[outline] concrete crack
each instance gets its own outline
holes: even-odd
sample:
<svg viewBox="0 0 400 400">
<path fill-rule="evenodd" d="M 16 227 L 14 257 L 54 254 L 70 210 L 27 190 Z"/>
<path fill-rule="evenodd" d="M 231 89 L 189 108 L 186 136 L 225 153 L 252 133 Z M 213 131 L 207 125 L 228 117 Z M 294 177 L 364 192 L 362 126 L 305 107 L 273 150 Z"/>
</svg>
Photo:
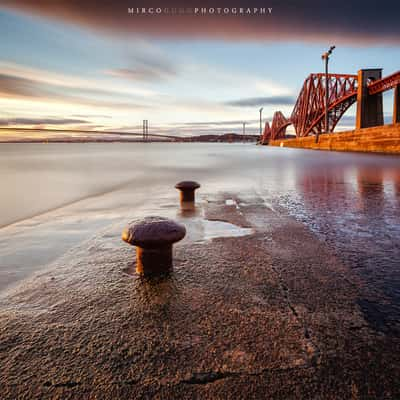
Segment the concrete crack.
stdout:
<svg viewBox="0 0 400 400">
<path fill-rule="evenodd" d="M 317 344 L 313 340 L 310 333 L 306 323 L 301 317 L 292 303 L 290 299 L 290 290 L 286 284 L 285 284 L 282 276 L 278 269 L 271 264 L 271 267 L 278 277 L 279 286 L 284 297 L 288 307 L 298 322 L 302 327 L 304 332 L 304 336 L 309 344 L 313 349 L 314 353 L 312 357 L 311 361 L 315 363 L 319 359 L 320 355 L 320 350 Z"/>
<path fill-rule="evenodd" d="M 48 387 L 63 387 L 72 388 L 79 385 L 81 384 L 79 382 L 71 381 L 61 382 L 55 383 L 48 381 L 44 383 L 43 386 Z"/>
<path fill-rule="evenodd" d="M 238 373 L 228 372 L 220 372 L 211 371 L 207 372 L 193 373 L 191 377 L 188 379 L 182 381 L 182 383 L 191 384 L 206 384 L 210 383 L 236 375 L 238 375 Z"/>
</svg>

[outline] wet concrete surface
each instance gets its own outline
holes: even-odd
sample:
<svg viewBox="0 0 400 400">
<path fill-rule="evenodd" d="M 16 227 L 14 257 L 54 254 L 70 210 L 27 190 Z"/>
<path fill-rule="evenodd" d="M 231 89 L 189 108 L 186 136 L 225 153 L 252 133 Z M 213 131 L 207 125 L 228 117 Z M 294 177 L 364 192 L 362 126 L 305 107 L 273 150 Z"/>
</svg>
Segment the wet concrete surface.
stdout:
<svg viewBox="0 0 400 400">
<path fill-rule="evenodd" d="M 222 193 L 213 197 L 204 197 L 197 210 L 185 215 L 173 206 L 162 208 L 166 217 L 173 217 L 185 224 L 188 234 L 174 249 L 174 269 L 172 274 L 163 278 L 147 279 L 127 272 L 134 270 L 135 252 L 119 239 L 124 223 L 116 223 L 67 253 L 47 270 L 39 273 L 19 287 L 2 294 L 0 301 L 0 387 L 2 399 L 116 399 L 121 398 L 200 399 L 395 399 L 400 397 L 400 339 L 379 330 L 364 317 L 362 302 L 369 287 L 362 275 L 344 265 L 328 246 L 302 224 L 289 217 L 272 211 L 257 194 Z M 225 222 L 232 232 L 242 232 L 241 237 L 215 231 L 204 220 Z M 206 236 L 207 228 L 215 234 Z"/>
<path fill-rule="evenodd" d="M 400 168 L 389 172 L 376 165 L 369 165 L 358 169 L 353 179 L 338 169 L 322 169 L 310 171 L 306 174 L 299 172 L 295 191 L 286 196 L 269 195 L 276 210 L 286 213 L 305 225 L 333 250 L 339 259 L 358 276 L 362 277 L 363 283 L 360 294 L 359 305 L 368 322 L 383 333 L 400 337 L 400 276 L 399 272 L 400 262 L 400 197 L 396 187 L 396 177 Z"/>
</svg>

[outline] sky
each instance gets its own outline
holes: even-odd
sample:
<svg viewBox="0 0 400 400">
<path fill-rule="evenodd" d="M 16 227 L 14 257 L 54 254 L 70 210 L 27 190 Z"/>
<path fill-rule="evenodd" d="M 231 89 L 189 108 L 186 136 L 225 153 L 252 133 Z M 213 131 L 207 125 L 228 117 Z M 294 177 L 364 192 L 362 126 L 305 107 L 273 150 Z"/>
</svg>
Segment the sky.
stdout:
<svg viewBox="0 0 400 400">
<path fill-rule="evenodd" d="M 336 45 L 330 64 L 330 72 L 354 74 L 361 68 L 383 68 L 384 77 L 400 69 L 400 25 L 397 20 L 400 10 L 400 3 L 392 1 L 337 1 L 328 3 L 319 1 L 273 1 L 174 2 L 134 1 L 0 0 L 0 127 L 48 128 L 129 132 L 141 132 L 142 119 L 148 119 L 150 133 L 181 135 L 236 132 L 242 133 L 242 122 L 247 121 L 246 133 L 259 133 L 259 108 L 263 107 L 263 123 L 271 120 L 274 112 L 279 110 L 289 117 L 304 81 L 311 72 L 322 72 L 324 67 L 320 55 L 332 45 Z M 355 111 L 354 107 L 348 110 L 338 129 L 353 128 Z M 392 114 L 392 93 L 384 94 L 384 108 L 386 119 L 390 121 Z"/>
</svg>

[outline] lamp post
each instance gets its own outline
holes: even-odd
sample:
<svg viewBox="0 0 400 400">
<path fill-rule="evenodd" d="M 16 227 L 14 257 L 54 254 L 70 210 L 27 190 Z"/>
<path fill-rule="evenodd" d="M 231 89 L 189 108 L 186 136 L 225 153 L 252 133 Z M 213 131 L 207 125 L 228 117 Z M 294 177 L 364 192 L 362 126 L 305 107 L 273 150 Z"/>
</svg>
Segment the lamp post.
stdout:
<svg viewBox="0 0 400 400">
<path fill-rule="evenodd" d="M 245 128 L 246 122 L 243 122 L 243 141 L 245 141 Z"/>
<path fill-rule="evenodd" d="M 262 114 L 263 108 L 262 106 L 259 110 L 260 116 L 260 138 L 262 134 Z"/>
<path fill-rule="evenodd" d="M 323 53 L 321 57 L 325 62 L 325 86 L 326 84 L 325 93 L 325 133 L 329 133 L 329 115 L 328 111 L 329 101 L 329 83 L 328 68 L 329 58 L 335 48 L 335 46 L 331 46 L 329 50 L 327 52 Z M 318 142 L 319 135 L 317 131 L 316 138 L 316 142 Z"/>
</svg>

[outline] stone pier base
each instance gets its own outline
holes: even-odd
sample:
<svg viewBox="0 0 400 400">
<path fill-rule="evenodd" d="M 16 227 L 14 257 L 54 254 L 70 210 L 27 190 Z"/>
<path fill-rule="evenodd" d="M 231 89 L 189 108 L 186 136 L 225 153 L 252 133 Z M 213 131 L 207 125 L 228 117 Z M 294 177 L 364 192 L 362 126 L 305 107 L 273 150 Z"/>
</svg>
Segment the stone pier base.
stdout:
<svg viewBox="0 0 400 400">
<path fill-rule="evenodd" d="M 323 150 L 344 151 L 370 152 L 396 154 L 400 154 L 400 124 L 394 124 L 349 131 L 337 133 L 323 134 L 319 136 L 319 142 L 315 144 L 315 137 L 311 136 L 302 138 L 270 141 L 269 145 L 275 146 L 299 148 Z"/>
</svg>

